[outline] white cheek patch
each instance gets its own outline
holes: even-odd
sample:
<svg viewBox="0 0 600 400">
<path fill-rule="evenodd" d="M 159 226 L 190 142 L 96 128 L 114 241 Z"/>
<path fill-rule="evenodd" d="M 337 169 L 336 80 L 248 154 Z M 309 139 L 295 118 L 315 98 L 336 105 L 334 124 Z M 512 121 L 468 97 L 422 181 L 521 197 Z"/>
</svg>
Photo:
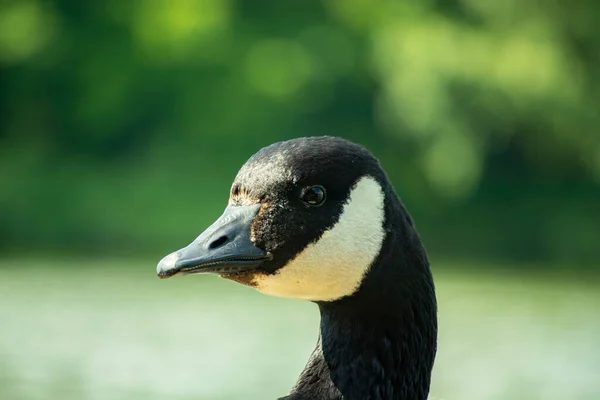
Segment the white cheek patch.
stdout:
<svg viewBox="0 0 600 400">
<path fill-rule="evenodd" d="M 354 293 L 360 285 L 364 277 L 380 252 L 384 237 L 384 193 L 378 182 L 371 177 L 365 176 L 358 181 L 353 189 L 337 223 L 323 234 L 318 241 L 310 244 L 292 260 L 275 274 L 257 276 L 253 283 L 257 290 L 266 294 L 283 297 L 315 301 L 332 301 Z"/>
</svg>

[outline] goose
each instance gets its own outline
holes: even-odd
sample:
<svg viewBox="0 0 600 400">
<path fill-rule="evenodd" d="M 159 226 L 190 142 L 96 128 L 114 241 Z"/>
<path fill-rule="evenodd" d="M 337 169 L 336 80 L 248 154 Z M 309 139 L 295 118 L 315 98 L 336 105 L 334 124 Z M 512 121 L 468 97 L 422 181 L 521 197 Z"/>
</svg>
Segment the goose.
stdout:
<svg viewBox="0 0 600 400">
<path fill-rule="evenodd" d="M 215 274 L 273 296 L 311 301 L 318 306 L 321 318 L 317 344 L 299 378 L 288 394 L 278 400 L 359 400 L 376 399 L 427 400 L 430 388 L 431 375 L 437 348 L 437 306 L 434 283 L 428 259 L 412 218 L 396 193 L 378 160 L 363 146 L 341 138 L 325 136 L 301 138 L 275 143 L 258 151 L 240 169 L 231 187 L 229 200 L 224 213 L 189 245 L 164 257 L 157 265 L 158 278 L 197 274 Z"/>
</svg>

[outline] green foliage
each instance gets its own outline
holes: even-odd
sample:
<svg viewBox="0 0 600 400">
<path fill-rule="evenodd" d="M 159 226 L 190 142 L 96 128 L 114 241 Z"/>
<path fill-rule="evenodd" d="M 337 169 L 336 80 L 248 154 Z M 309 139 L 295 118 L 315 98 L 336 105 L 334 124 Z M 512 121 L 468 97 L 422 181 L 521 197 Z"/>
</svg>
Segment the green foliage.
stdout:
<svg viewBox="0 0 600 400">
<path fill-rule="evenodd" d="M 580 0 L 564 5 L 555 2 L 458 0 L 442 2 L 355 0 L 284 2 L 229 0 L 70 1 L 0 0 L 0 242 L 6 251 L 59 250 L 140 251 L 161 248 L 160 254 L 193 238 L 224 206 L 230 182 L 242 162 L 258 148 L 278 140 L 311 135 L 338 135 L 363 143 L 379 157 L 412 212 L 431 252 L 458 256 L 596 261 L 600 253 L 600 187 L 600 24 L 600 6 L 591 0 Z"/>
</svg>

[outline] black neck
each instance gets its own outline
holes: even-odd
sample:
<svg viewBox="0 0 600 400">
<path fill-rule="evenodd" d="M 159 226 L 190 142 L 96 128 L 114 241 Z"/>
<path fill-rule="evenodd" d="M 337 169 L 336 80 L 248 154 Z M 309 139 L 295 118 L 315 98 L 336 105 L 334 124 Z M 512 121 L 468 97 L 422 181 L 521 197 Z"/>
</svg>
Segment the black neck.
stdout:
<svg viewBox="0 0 600 400">
<path fill-rule="evenodd" d="M 433 333 L 397 316 L 357 313 L 350 309 L 329 305 L 320 305 L 321 317 L 321 330 L 318 344 L 289 399 L 317 399 L 321 400 L 340 399 L 348 400 L 373 399 L 426 400 L 429 392 L 431 372 L 435 355 L 435 339 L 430 338 Z"/>
<path fill-rule="evenodd" d="M 329 368 L 331 379 L 345 399 L 367 399 L 374 398 L 413 400 L 426 400 L 429 391 L 430 377 L 435 351 L 428 339 L 431 333 L 396 315 L 374 315 L 370 313 L 353 314 L 350 310 L 321 306 L 321 336 L 323 358 Z"/>
</svg>

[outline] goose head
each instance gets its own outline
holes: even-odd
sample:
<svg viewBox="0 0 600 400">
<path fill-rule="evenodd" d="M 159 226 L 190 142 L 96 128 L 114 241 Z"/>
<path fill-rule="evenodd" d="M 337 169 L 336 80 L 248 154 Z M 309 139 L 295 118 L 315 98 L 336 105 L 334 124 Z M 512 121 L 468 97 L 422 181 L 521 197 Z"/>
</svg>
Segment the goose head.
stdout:
<svg viewBox="0 0 600 400">
<path fill-rule="evenodd" d="M 311 301 L 318 304 L 321 312 L 321 333 L 316 350 L 304 373 L 314 377 L 315 370 L 321 371 L 317 383 L 334 398 L 371 398 L 367 390 L 377 390 L 381 393 L 396 393 L 400 399 L 425 399 L 429 388 L 430 375 L 436 351 L 437 327 L 435 292 L 427 258 L 411 217 L 396 194 L 378 160 L 366 148 L 343 139 L 330 137 L 313 137 L 280 142 L 261 149 L 242 166 L 232 184 L 228 203 L 222 215 L 189 245 L 164 257 L 156 267 L 159 278 L 196 274 L 216 274 L 269 295 Z M 301 376 L 295 389 L 296 394 L 310 389 Z M 353 363 L 367 366 L 359 370 Z"/>
</svg>

